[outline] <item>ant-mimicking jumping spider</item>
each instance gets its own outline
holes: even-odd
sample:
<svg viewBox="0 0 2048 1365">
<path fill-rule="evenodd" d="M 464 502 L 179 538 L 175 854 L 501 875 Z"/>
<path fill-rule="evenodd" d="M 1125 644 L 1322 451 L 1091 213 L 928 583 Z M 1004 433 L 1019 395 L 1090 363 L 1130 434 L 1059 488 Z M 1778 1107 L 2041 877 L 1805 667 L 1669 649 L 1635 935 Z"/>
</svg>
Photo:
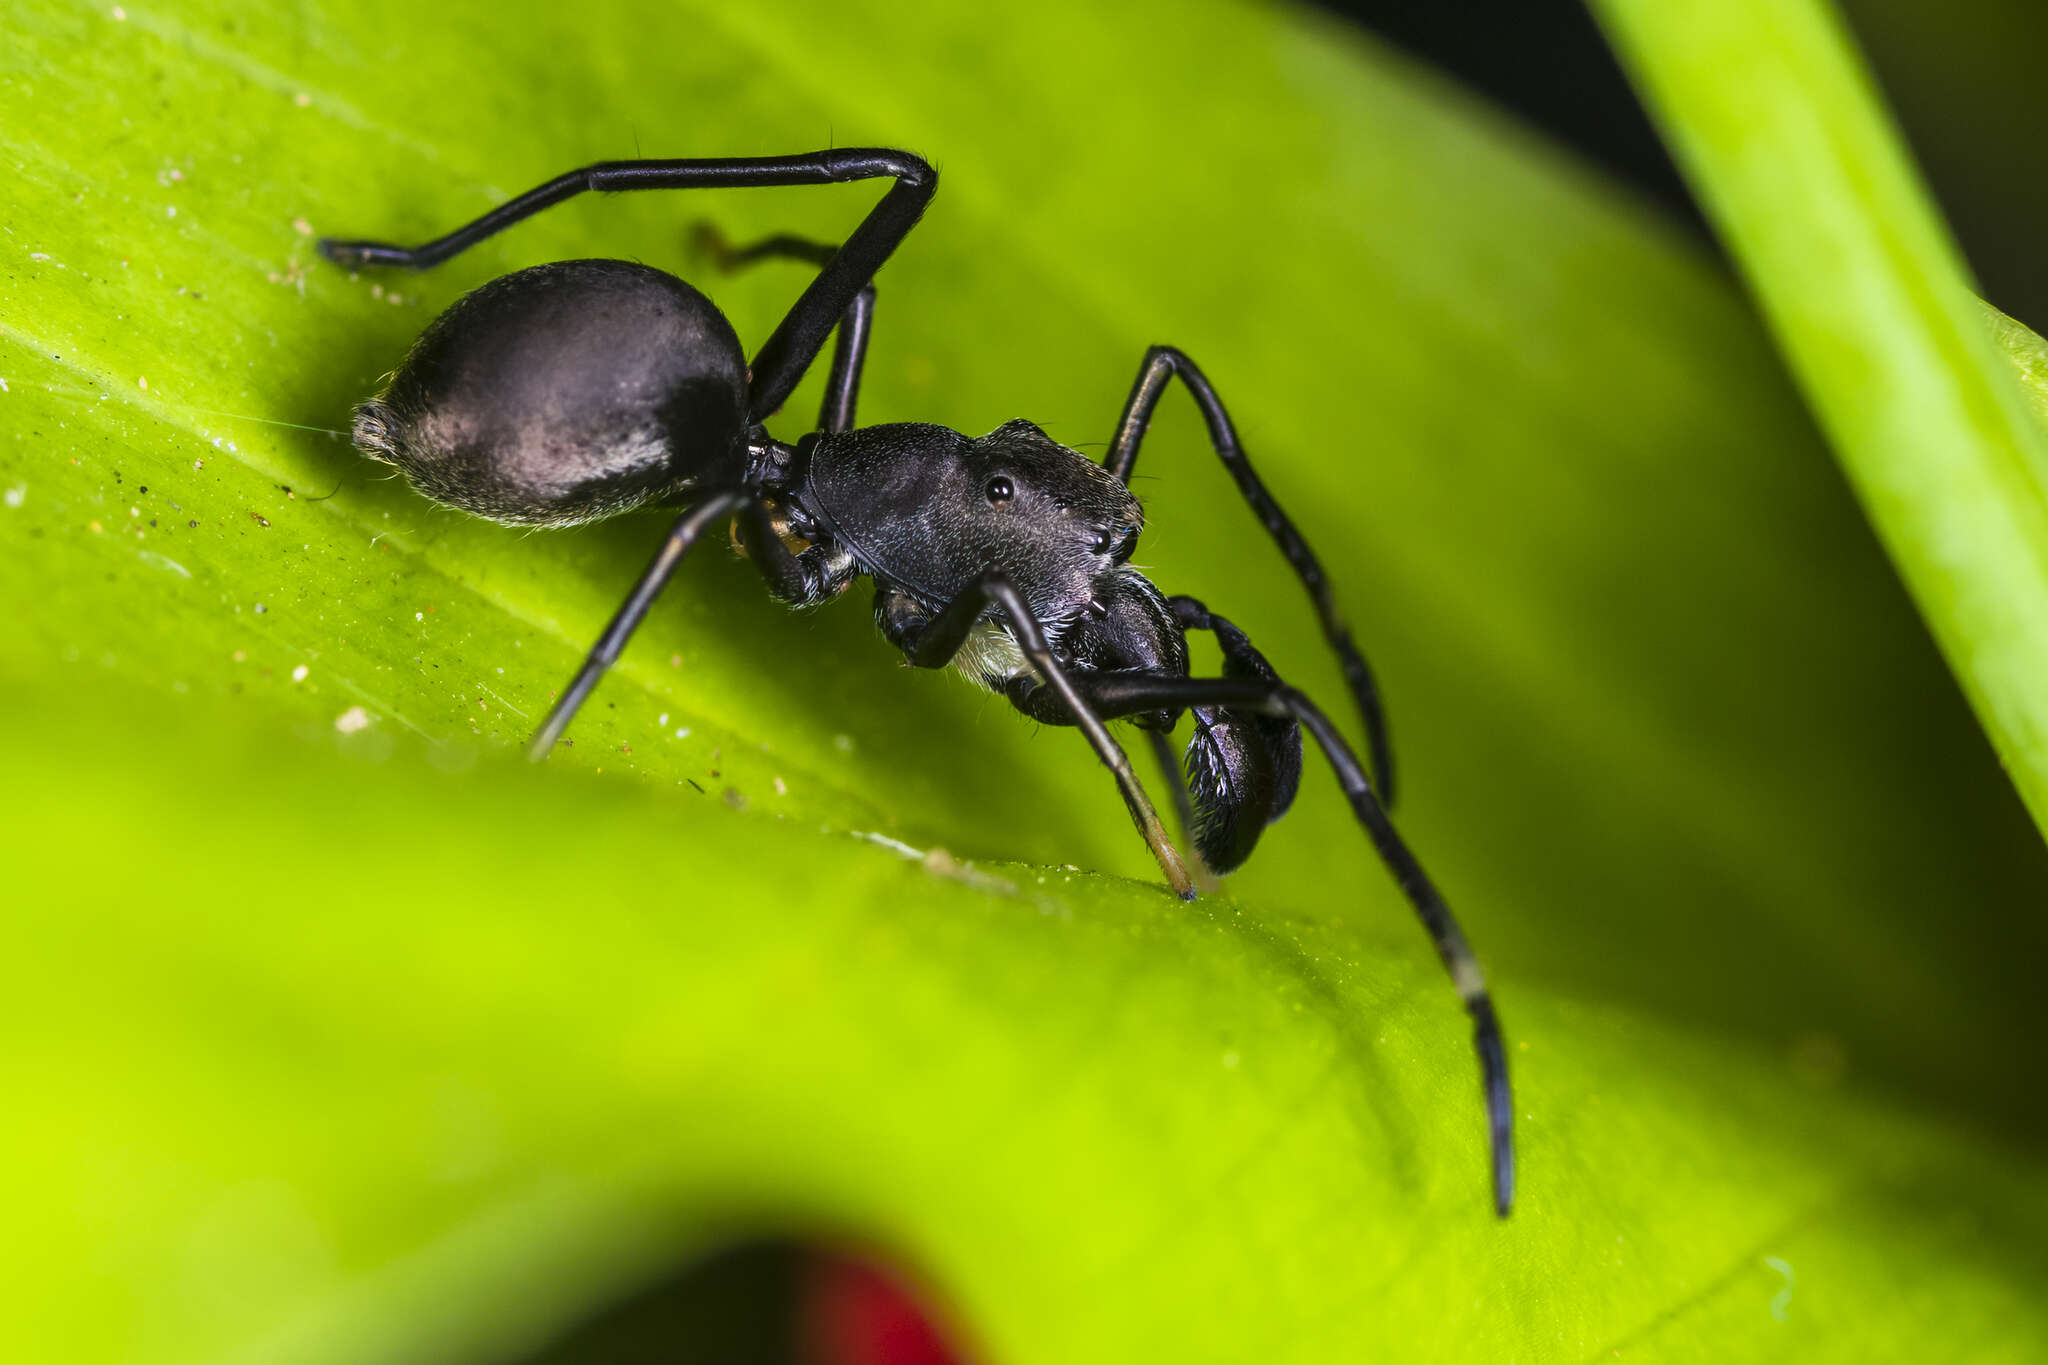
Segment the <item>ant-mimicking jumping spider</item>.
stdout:
<svg viewBox="0 0 2048 1365">
<path fill-rule="evenodd" d="M 495 521 L 523 526 L 574 526 L 648 504 L 686 509 L 530 743 L 535 759 L 550 751 L 690 549 L 725 517 L 774 597 L 797 606 L 822 603 L 869 576 L 879 629 L 918 668 L 955 666 L 1041 723 L 1079 726 L 1114 777 L 1133 819 L 1177 894 L 1193 898 L 1191 879 L 1106 720 L 1127 718 L 1149 738 L 1201 860 L 1219 874 L 1237 868 L 1297 793 L 1304 727 L 1326 755 L 1356 817 L 1424 924 L 1470 1015 L 1481 1066 L 1497 1212 L 1507 1215 L 1514 1189 L 1511 1099 L 1502 1035 L 1477 961 L 1441 896 L 1395 830 L 1362 765 L 1324 713 L 1279 676 L 1241 630 L 1191 597 L 1167 597 L 1129 563 L 1144 517 L 1127 483 L 1153 412 L 1170 379 L 1178 375 L 1198 402 L 1215 452 L 1308 591 L 1361 714 L 1379 790 L 1391 797 L 1391 757 L 1376 690 L 1313 553 L 1254 472 L 1217 393 L 1187 355 L 1164 345 L 1150 349 L 1100 465 L 1020 419 L 976 439 L 927 423 L 853 424 L 875 299 L 873 277 L 921 217 L 937 186 L 933 168 L 906 152 L 868 147 L 781 157 L 602 162 L 560 176 L 421 247 L 323 239 L 320 251 L 339 266 L 428 268 L 544 209 L 586 191 L 816 185 L 888 177 L 895 183 L 838 248 L 784 236 L 722 253 L 727 267 L 777 255 L 816 263 L 819 271 L 749 364 L 730 322 L 704 294 L 667 272 L 619 260 L 571 260 L 520 270 L 469 293 L 427 327 L 383 392 L 357 409 L 353 439 L 366 454 L 394 465 L 427 497 Z M 836 328 L 838 335 L 817 430 L 790 446 L 765 430 Z M 1222 677 L 1190 678 L 1186 632 L 1212 633 L 1224 658 Z M 1166 738 L 1184 711 L 1194 717 L 1184 788 Z"/>
</svg>

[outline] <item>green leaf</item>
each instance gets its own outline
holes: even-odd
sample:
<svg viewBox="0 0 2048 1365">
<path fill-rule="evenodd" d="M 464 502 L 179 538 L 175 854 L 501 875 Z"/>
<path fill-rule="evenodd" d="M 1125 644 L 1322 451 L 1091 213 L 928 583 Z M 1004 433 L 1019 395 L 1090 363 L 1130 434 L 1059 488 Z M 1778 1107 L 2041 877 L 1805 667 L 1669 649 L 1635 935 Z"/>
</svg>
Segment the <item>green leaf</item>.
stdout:
<svg viewBox="0 0 2048 1365">
<path fill-rule="evenodd" d="M 2020 376 L 2022 394 L 2038 419 L 2048 424 L 2048 342 L 2021 323 L 1989 304 L 1980 302 L 1980 309 L 1989 323 L 1993 338 Z"/>
<path fill-rule="evenodd" d="M 1841 460 L 2039 825 L 2048 825 L 2048 538 L 2048 432 L 2029 410 L 1975 300 L 1962 262 L 1827 0 L 1742 0 L 1731 4 L 1603 0 L 1597 6 L 1736 256 Z"/>
<path fill-rule="evenodd" d="M 2048 1336 L 2037 1289 L 2048 1192 L 2035 1165 L 1840 1092 L 1832 1073 L 1526 984 L 1513 990 L 1525 1165 L 1523 1206 L 1504 1224 L 1487 1209 L 1471 1069 L 1435 965 L 1339 918 L 1300 920 L 1218 903 L 1186 909 L 1157 887 L 1021 864 L 959 865 L 496 754 L 459 775 L 433 771 L 423 746 L 226 723 L 219 705 L 157 703 L 29 734 L 5 756 L 7 785 L 39 794 L 11 819 L 13 876 L 39 888 L 0 957 L 15 1116 L 5 1138 L 13 1358 L 334 1361 L 496 1358 L 692 1249 L 735 1229 L 857 1230 L 924 1272 L 996 1360 L 1331 1359 L 1364 1348 L 1401 1357 L 1587 1359 L 1616 1350 L 1682 1359 L 1876 1359 L 1938 1327 L 1944 1359 L 2026 1359 Z M 96 869 L 74 862 L 80 829 L 95 832 Z M 795 872 L 816 894 L 768 892 Z"/>
<path fill-rule="evenodd" d="M 2048 1190 L 2027 1139 L 2043 855 L 1748 313 L 1696 250 L 1562 159 L 1407 65 L 1296 14 L 1202 5 L 1160 16 L 1050 5 L 1022 13 L 686 6 L 424 12 L 374 1 L 253 18 L 238 7 L 20 8 L 0 70 L 0 132 L 17 190 L 0 204 L 1 683 L 15 727 L 0 796 L 16 912 L 0 921 L 6 1125 L 10 1359 L 450 1360 L 501 1357 L 720 1238 L 764 1228 L 871 1238 L 922 1272 L 993 1360 L 1690 1357 L 1698 1359 L 2027 1358 L 2048 1334 L 2036 1297 Z M 1512 1221 L 1489 1214 L 1473 1061 L 1453 996 L 1398 895 L 1320 776 L 1225 897 L 1184 908 L 1163 893 L 1086 747 L 946 678 L 893 669 L 859 602 L 792 617 L 721 552 L 694 559 L 555 760 L 531 769 L 512 753 L 661 533 L 658 518 L 524 536 L 433 508 L 353 455 L 334 431 L 434 312 L 491 275 L 543 258 L 618 254 L 689 272 L 687 226 L 844 233 L 872 190 L 617 197 L 568 205 L 428 276 L 355 280 L 315 262 L 312 233 L 423 237 L 575 163 L 800 147 L 908 144 L 943 167 L 936 208 L 885 274 L 863 415 L 985 428 L 1025 414 L 1074 444 L 1101 441 L 1148 341 L 1185 345 L 1223 389 L 1271 483 L 1322 552 L 1385 682 L 1407 782 L 1400 820 L 1489 960 L 1514 1053 L 1525 1184 Z M 1326 702 L 1337 683 L 1299 596 L 1174 398 L 1138 467 L 1153 520 L 1140 557 L 1164 586 L 1211 600 Z M 802 276 L 771 270 L 710 282 L 745 337 L 762 338 Z"/>
</svg>

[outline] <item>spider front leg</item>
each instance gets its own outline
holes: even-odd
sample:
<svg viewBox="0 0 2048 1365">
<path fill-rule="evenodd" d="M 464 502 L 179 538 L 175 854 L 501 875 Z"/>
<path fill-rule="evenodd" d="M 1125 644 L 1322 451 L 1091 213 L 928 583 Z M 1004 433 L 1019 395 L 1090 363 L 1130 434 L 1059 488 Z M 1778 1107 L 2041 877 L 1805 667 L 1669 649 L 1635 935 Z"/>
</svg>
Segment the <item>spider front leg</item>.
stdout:
<svg viewBox="0 0 2048 1365">
<path fill-rule="evenodd" d="M 1339 660 L 1363 724 L 1382 802 L 1391 807 L 1394 796 L 1394 764 L 1383 711 L 1374 678 L 1337 607 L 1326 575 L 1311 548 L 1254 471 L 1228 413 L 1209 381 L 1188 355 L 1168 345 L 1150 348 L 1120 417 L 1113 443 L 1102 464 L 1126 484 L 1155 409 L 1171 377 L 1180 376 L 1202 412 L 1214 451 L 1232 475 L 1238 490 L 1296 573 L 1314 604 L 1325 638 Z"/>
<path fill-rule="evenodd" d="M 1120 745 L 1069 681 L 1067 673 L 1047 642 L 1043 627 L 1015 587 L 1000 574 L 988 573 L 959 592 L 936 616 L 929 615 L 908 595 L 885 587 L 877 592 L 876 617 L 883 632 L 916 668 L 946 668 L 968 643 L 990 606 L 999 608 L 1020 651 L 1066 705 L 1068 721 L 1080 728 L 1115 779 L 1130 815 L 1177 896 L 1190 901 L 1195 893 L 1189 874 Z"/>
<path fill-rule="evenodd" d="M 1283 718 L 1306 729 L 1324 753 L 1358 821 L 1428 933 L 1472 1021 L 1474 1045 L 1480 1064 L 1491 1154 L 1492 1184 L 1497 1213 L 1505 1218 L 1513 1206 L 1515 1176 L 1511 1087 L 1500 1025 L 1480 965 L 1445 900 L 1390 821 L 1356 755 L 1319 707 L 1276 675 L 1196 678 L 1074 671 L 1065 678 L 1066 688 L 1084 699 L 1089 715 L 1103 719 L 1156 713 L 1163 708 L 1210 706 Z M 1252 649 L 1244 632 L 1191 597 L 1170 598 L 1176 619 L 1184 629 L 1213 632 L 1228 659 Z"/>
</svg>

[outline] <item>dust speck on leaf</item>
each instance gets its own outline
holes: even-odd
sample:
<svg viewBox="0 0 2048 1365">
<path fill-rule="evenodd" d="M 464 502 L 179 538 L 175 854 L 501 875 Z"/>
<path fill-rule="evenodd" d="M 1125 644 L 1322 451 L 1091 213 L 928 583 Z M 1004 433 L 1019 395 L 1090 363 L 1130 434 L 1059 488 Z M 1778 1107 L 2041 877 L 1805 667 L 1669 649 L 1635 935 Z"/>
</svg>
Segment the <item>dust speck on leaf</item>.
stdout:
<svg viewBox="0 0 2048 1365">
<path fill-rule="evenodd" d="M 1763 1264 L 1781 1275 L 1785 1282 L 1771 1300 L 1770 1313 L 1775 1321 L 1782 1322 L 1786 1320 L 1796 1281 L 1792 1267 L 1784 1259 L 1773 1256 L 1763 1257 Z"/>
<path fill-rule="evenodd" d="M 181 564 L 165 555 L 150 551 L 139 551 L 138 556 L 144 563 L 171 572 L 188 579 L 193 575 Z"/>
<path fill-rule="evenodd" d="M 853 837 L 872 843 L 895 852 L 911 860 L 922 860 L 926 856 L 924 852 L 904 842 L 878 832 L 860 831 L 850 831 Z"/>
<path fill-rule="evenodd" d="M 1013 895 L 1017 890 L 1016 885 L 1008 880 L 987 874 L 956 858 L 943 848 L 934 847 L 923 855 L 921 862 L 924 870 L 932 875 L 946 878 L 981 890 Z"/>
</svg>

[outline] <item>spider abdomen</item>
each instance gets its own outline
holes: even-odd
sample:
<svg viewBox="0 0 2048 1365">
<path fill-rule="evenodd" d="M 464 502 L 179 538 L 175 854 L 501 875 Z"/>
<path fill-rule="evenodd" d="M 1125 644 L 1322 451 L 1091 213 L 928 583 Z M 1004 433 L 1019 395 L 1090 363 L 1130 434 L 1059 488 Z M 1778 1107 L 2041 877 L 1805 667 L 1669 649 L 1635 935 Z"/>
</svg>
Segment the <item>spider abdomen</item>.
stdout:
<svg viewBox="0 0 2048 1365">
<path fill-rule="evenodd" d="M 724 315 L 698 290 L 665 272 L 621 260 L 580 260 L 537 266 L 493 281 L 458 300 L 423 334 L 382 394 L 358 407 L 353 438 L 364 453 L 397 466 L 423 494 L 473 514 L 508 524 L 566 526 L 609 516 L 648 502 L 678 502 L 696 487 L 733 487 L 745 468 L 746 360 Z"/>
</svg>

